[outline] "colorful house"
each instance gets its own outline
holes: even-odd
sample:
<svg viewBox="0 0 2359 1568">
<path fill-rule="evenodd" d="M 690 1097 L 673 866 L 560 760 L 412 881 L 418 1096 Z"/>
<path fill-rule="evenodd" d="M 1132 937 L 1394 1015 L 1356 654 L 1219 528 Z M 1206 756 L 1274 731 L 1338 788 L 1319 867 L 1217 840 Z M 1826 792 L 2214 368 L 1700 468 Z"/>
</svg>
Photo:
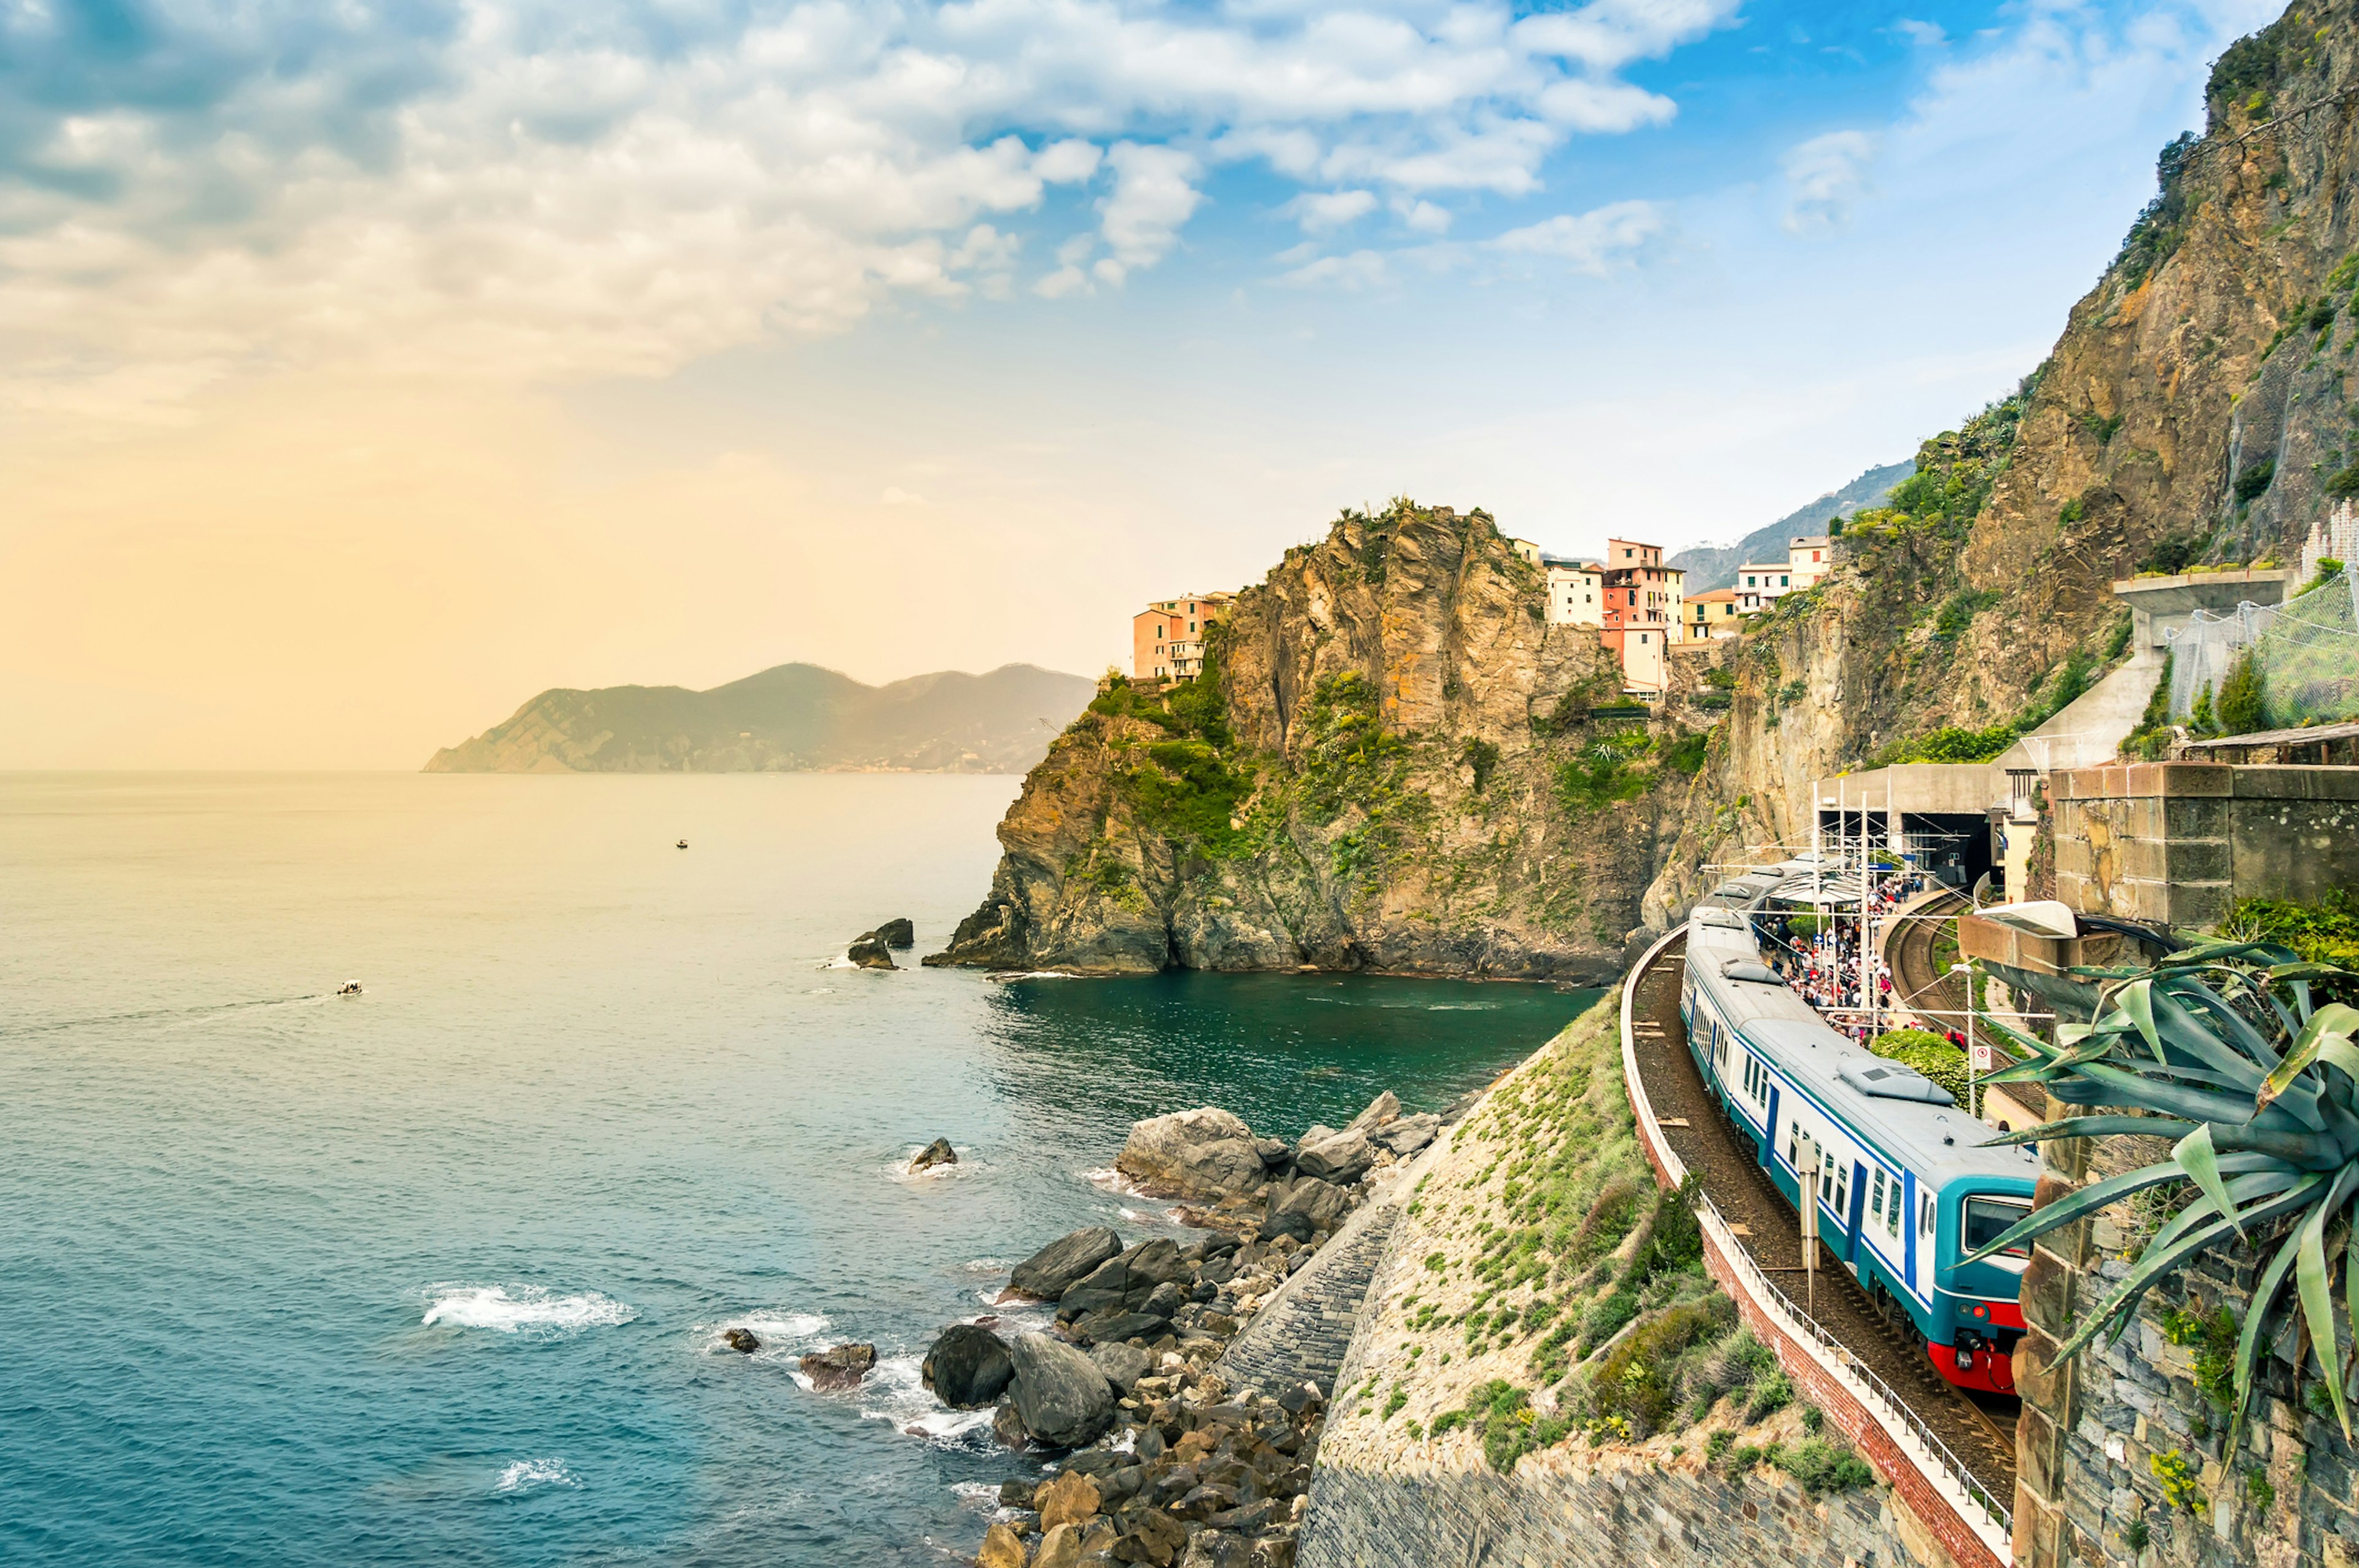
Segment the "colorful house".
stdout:
<svg viewBox="0 0 2359 1568">
<path fill-rule="evenodd" d="M 1666 648 L 1682 636 L 1682 569 L 1663 565 L 1661 546 L 1610 538 L 1603 568 L 1603 611 L 1599 640 L 1621 657 L 1626 690 L 1649 698 L 1658 696 L 1665 683 Z"/>
<path fill-rule="evenodd" d="M 1139 679 L 1186 680 L 1202 672 L 1203 633 L 1225 611 L 1234 595 L 1224 591 L 1190 595 L 1155 602 L 1134 617 L 1134 677 Z"/>
<path fill-rule="evenodd" d="M 1690 642 L 1738 635 L 1745 612 L 1740 607 L 1738 593 L 1734 589 L 1722 589 L 1700 593 L 1683 600 L 1683 637 Z"/>
</svg>

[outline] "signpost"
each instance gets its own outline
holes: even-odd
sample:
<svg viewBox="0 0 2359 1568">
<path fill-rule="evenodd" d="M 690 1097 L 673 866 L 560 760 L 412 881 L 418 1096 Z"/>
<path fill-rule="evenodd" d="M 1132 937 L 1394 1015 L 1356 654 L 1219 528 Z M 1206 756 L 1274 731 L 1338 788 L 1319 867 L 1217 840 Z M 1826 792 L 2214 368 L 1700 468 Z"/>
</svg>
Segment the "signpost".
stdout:
<svg viewBox="0 0 2359 1568">
<path fill-rule="evenodd" d="M 1819 1249 L 1819 1194 L 1822 1163 L 1821 1149 L 1813 1137 L 1797 1129 L 1794 1137 L 1794 1160 L 1799 1191 L 1799 1217 L 1802 1264 L 1806 1279 L 1806 1312 L 1815 1321 L 1815 1272 Z"/>
</svg>

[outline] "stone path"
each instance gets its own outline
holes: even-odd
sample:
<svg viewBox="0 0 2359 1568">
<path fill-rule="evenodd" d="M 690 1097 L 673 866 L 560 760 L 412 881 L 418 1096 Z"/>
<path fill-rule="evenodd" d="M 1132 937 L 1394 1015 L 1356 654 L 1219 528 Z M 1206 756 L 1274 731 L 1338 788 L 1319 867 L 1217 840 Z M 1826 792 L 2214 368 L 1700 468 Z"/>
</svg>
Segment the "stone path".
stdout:
<svg viewBox="0 0 2359 1568">
<path fill-rule="evenodd" d="M 1256 1387 L 1266 1392 L 1308 1380 L 1328 1396 L 1349 1346 L 1369 1284 L 1402 1209 L 1390 1193 L 1369 1202 L 1278 1289 L 1224 1352 L 1217 1366 L 1233 1385 Z"/>
</svg>

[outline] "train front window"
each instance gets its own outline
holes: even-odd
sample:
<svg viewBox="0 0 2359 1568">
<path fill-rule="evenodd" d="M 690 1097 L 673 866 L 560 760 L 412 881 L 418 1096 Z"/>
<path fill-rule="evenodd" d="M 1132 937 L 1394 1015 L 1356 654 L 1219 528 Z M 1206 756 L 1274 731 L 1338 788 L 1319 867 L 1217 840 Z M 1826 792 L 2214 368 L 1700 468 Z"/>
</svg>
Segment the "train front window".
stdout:
<svg viewBox="0 0 2359 1568">
<path fill-rule="evenodd" d="M 1980 1250 L 2028 1216 L 2031 1206 L 2026 1202 L 1985 1196 L 1967 1197 L 1963 1207 L 1962 1247 L 1967 1254 Z M 2028 1260 L 2028 1245 L 2017 1244 L 1996 1256 L 2004 1259 Z"/>
</svg>

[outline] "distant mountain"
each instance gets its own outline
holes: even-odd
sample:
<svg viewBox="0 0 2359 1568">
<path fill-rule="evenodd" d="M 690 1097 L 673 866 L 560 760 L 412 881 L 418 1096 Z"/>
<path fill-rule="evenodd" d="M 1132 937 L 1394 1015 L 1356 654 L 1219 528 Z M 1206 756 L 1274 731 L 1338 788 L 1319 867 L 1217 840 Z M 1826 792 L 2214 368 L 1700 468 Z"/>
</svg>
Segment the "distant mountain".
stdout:
<svg viewBox="0 0 2359 1568">
<path fill-rule="evenodd" d="M 1666 564 L 1686 569 L 1682 591 L 1689 595 L 1734 586 L 1743 563 L 1786 561 L 1788 542 L 1792 536 L 1822 533 L 1829 519 L 1881 505 L 1895 486 L 1915 474 L 1915 461 L 1911 460 L 1871 469 L 1841 489 L 1823 495 L 1728 546 L 1697 546 L 1672 556 Z"/>
<path fill-rule="evenodd" d="M 1092 700 L 1094 681 L 1025 665 L 1008 665 L 984 675 L 940 671 L 872 687 L 833 670 L 788 663 L 701 693 L 678 687 L 549 689 L 529 700 L 505 722 L 459 745 L 438 752 L 422 771 L 432 773 L 689 772 L 908 770 L 961 773 L 1024 773 L 1044 759 L 1049 743 Z"/>
</svg>

